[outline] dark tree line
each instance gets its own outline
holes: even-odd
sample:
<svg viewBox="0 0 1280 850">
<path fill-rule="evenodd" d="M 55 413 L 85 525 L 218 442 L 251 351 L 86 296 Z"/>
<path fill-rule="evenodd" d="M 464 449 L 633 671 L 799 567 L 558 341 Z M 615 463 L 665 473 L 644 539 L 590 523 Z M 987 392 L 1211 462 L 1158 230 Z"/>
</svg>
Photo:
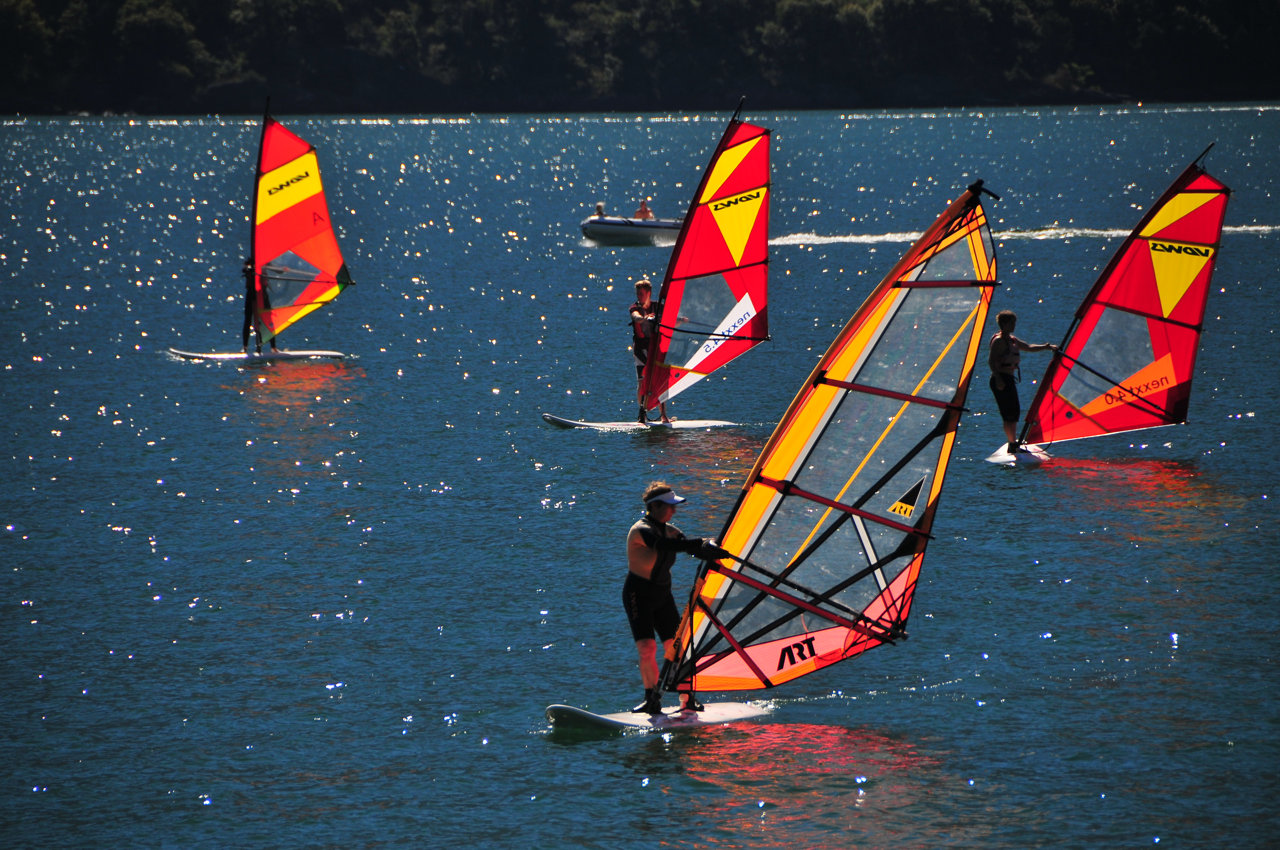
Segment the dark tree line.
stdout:
<svg viewBox="0 0 1280 850">
<path fill-rule="evenodd" d="M 0 78 L 0 113 L 119 112 L 160 113 L 254 112 L 269 92 L 289 112 L 399 112 L 403 113 L 721 108 L 745 93 L 754 108 L 848 108 L 1112 101 L 1273 100 L 1280 97 L 1280 64 L 1270 55 L 1280 34 L 1280 4 L 1273 0 L 506 0 L 0 0 L 0 45 L 10 68 Z"/>
</svg>

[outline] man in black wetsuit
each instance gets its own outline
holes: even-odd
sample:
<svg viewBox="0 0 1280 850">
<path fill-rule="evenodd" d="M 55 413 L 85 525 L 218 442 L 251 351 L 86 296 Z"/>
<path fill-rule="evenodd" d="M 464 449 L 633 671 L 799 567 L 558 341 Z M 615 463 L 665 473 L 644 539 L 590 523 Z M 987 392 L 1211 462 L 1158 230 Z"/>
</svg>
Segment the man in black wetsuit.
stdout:
<svg viewBox="0 0 1280 850">
<path fill-rule="evenodd" d="M 662 695 L 658 685 L 657 643 L 654 639 L 655 630 L 663 644 L 664 658 L 670 655 L 680 619 L 671 591 L 671 568 L 679 551 L 708 559 L 728 556 L 714 541 L 687 537 L 677 528 L 669 523 L 679 503 L 686 501 L 664 482 L 656 481 L 647 487 L 642 497 L 646 507 L 645 515 L 630 528 L 627 537 L 628 574 L 623 589 L 623 601 L 638 654 L 645 699 L 632 711 L 653 714 L 662 713 Z M 687 695 L 682 695 L 682 709 L 701 709 L 696 700 L 688 701 Z"/>
<path fill-rule="evenodd" d="M 247 258 L 244 262 L 242 270 L 246 285 L 244 304 L 244 319 L 242 335 L 242 342 L 243 350 L 247 353 L 249 340 L 251 332 L 257 332 L 256 345 L 257 352 L 261 353 L 261 333 L 256 323 L 255 291 L 256 287 L 256 274 L 252 258 Z"/>
</svg>

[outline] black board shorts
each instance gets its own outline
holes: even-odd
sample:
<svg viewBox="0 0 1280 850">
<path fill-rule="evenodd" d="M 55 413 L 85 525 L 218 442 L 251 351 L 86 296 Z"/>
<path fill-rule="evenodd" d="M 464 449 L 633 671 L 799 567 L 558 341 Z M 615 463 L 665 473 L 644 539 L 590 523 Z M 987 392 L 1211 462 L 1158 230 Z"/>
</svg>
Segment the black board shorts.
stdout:
<svg viewBox="0 0 1280 850">
<path fill-rule="evenodd" d="M 632 573 L 628 573 L 622 592 L 624 605 L 634 641 L 651 640 L 656 632 L 662 642 L 673 639 L 677 631 L 680 618 L 669 587 L 657 585 Z"/>
<path fill-rule="evenodd" d="M 633 339 L 633 357 L 638 379 L 642 379 L 645 366 L 647 362 L 648 354 L 648 340 L 643 340 Z"/>
<path fill-rule="evenodd" d="M 1006 422 L 1017 422 L 1020 417 L 1020 403 L 1015 379 L 1008 375 L 1003 375 L 1004 389 L 1000 390 L 996 388 L 997 376 L 993 374 L 990 379 L 989 384 L 999 408 L 1002 420 Z"/>
</svg>

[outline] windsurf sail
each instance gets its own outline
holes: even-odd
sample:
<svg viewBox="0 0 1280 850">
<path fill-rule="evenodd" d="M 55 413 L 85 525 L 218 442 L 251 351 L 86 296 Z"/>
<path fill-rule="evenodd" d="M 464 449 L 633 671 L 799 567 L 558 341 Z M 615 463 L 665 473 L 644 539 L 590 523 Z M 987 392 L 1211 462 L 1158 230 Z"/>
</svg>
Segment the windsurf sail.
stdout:
<svg viewBox="0 0 1280 850">
<path fill-rule="evenodd" d="M 271 338 L 333 299 L 352 282 L 337 242 L 327 204 L 314 146 L 278 123 L 270 114 L 264 114 L 253 205 L 252 258 L 255 274 L 255 314 L 263 338 Z"/>
<path fill-rule="evenodd" d="M 681 227 L 658 298 L 661 307 L 641 382 L 644 408 L 653 409 L 768 338 L 767 313 L 768 218 L 770 185 L 770 130 L 740 121 L 736 111 L 709 163 Z"/>
<path fill-rule="evenodd" d="M 906 636 L 906 627 L 963 406 L 982 341 L 982 333 L 996 279 L 996 260 L 978 181 L 948 206 L 856 311 L 801 388 L 759 456 L 720 535 L 720 544 L 732 556 L 702 563 L 675 642 L 675 656 L 664 666 L 662 684 L 669 691 L 722 691 L 771 688 Z"/>
<path fill-rule="evenodd" d="M 1024 421 L 1021 439 L 1030 443 L 1051 443 L 1185 422 L 1211 278 L 1219 252 L 1221 231 L 1230 190 L 1199 165 L 1207 150 L 1171 184 L 1125 240 L 1078 309 L 1059 350 L 1055 351 Z"/>
</svg>

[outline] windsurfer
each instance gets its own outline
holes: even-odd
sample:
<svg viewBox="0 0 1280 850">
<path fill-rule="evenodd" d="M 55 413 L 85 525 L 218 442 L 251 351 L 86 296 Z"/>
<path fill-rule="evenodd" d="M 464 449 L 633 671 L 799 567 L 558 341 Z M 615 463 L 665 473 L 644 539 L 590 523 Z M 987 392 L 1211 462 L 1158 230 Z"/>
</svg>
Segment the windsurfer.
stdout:
<svg viewBox="0 0 1280 850">
<path fill-rule="evenodd" d="M 1014 453 L 1021 448 L 1018 442 L 1016 432 L 1021 413 L 1017 385 L 1020 378 L 1020 355 L 1023 350 L 1032 352 L 1057 348 L 1050 343 L 1038 344 L 1029 344 L 1014 336 L 1017 318 L 1013 311 L 1003 310 L 997 314 L 998 333 L 992 337 L 989 346 L 989 364 L 992 374 L 989 382 L 1000 412 L 1009 452 Z"/>
<path fill-rule="evenodd" d="M 247 352 L 251 329 L 256 336 L 256 352 L 261 355 L 262 347 L 262 339 L 260 318 L 258 312 L 256 293 L 256 275 L 252 258 L 246 258 L 243 267 L 243 272 L 246 282 L 245 305 L 245 313 L 242 334 L 242 349 Z M 270 349 L 275 352 L 277 347 L 274 335 L 270 341 Z"/>
<path fill-rule="evenodd" d="M 675 493 L 672 487 L 661 481 L 649 483 L 642 496 L 646 508 L 644 516 L 631 527 L 627 536 L 627 554 L 628 572 L 623 589 L 623 602 L 637 650 L 645 699 L 632 710 L 637 713 L 662 714 L 662 691 L 658 686 L 659 672 L 655 631 L 663 644 L 664 657 L 669 658 L 674 654 L 673 644 L 680 620 L 671 590 L 671 569 L 677 553 L 684 552 L 706 559 L 726 557 L 729 555 L 712 540 L 686 537 L 678 528 L 669 524 L 677 505 L 687 500 Z M 691 693 L 681 693 L 681 710 L 700 710 L 701 706 Z"/>
<path fill-rule="evenodd" d="M 629 311 L 633 334 L 633 354 L 637 376 L 637 398 L 640 406 L 637 421 L 643 423 L 647 421 L 647 411 L 644 403 L 643 377 L 650 350 L 650 344 L 657 322 L 660 306 L 657 302 L 652 301 L 652 286 L 648 278 L 641 278 L 635 285 L 636 299 Z M 661 421 L 669 424 L 670 420 L 663 401 L 659 406 Z"/>
</svg>

